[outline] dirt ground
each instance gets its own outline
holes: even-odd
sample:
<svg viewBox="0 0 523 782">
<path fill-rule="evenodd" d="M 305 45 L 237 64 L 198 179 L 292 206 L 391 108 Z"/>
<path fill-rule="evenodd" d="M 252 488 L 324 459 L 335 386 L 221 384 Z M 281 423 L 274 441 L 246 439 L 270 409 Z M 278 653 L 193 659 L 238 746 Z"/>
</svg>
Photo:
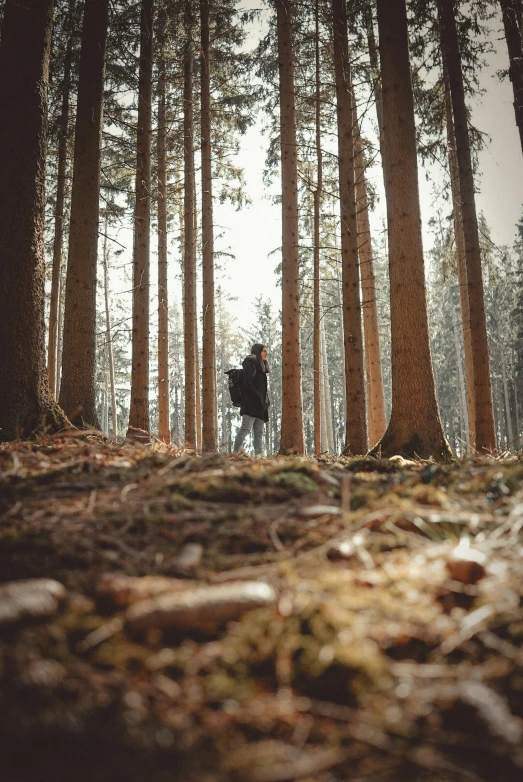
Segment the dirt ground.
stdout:
<svg viewBox="0 0 523 782">
<path fill-rule="evenodd" d="M 510 782 L 523 779 L 523 460 L 518 458 L 469 461 L 448 466 L 393 459 L 253 459 L 243 456 L 181 454 L 162 446 L 117 445 L 91 435 L 0 446 L 0 778 L 6 782 L 229 782 L 328 782 L 481 781 Z"/>
</svg>

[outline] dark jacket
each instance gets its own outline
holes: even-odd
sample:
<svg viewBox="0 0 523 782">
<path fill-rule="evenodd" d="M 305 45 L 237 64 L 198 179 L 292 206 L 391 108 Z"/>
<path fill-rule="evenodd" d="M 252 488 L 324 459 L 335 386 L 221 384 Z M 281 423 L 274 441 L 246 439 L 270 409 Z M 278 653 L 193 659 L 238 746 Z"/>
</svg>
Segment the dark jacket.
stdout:
<svg viewBox="0 0 523 782">
<path fill-rule="evenodd" d="M 267 373 L 263 371 L 260 365 L 259 360 L 256 356 L 251 354 L 246 357 L 243 362 L 243 380 L 240 415 L 248 415 L 260 419 L 265 422 L 269 421 L 268 412 L 269 400 L 267 390 Z"/>
</svg>

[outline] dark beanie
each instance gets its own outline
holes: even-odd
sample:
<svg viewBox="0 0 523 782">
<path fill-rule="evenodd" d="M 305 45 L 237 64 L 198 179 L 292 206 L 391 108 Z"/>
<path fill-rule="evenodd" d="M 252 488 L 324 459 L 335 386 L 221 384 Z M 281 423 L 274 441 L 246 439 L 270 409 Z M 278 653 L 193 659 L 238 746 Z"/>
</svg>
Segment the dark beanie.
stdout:
<svg viewBox="0 0 523 782">
<path fill-rule="evenodd" d="M 261 358 L 261 353 L 265 348 L 266 346 L 260 343 L 257 343 L 251 346 L 251 353 L 255 355 L 260 358 Z"/>
<path fill-rule="evenodd" d="M 259 343 L 255 343 L 251 348 L 251 353 L 256 356 L 259 362 L 260 367 L 265 373 L 269 373 L 270 371 L 268 362 L 262 360 L 261 355 L 262 351 L 267 347 L 263 344 Z"/>
</svg>

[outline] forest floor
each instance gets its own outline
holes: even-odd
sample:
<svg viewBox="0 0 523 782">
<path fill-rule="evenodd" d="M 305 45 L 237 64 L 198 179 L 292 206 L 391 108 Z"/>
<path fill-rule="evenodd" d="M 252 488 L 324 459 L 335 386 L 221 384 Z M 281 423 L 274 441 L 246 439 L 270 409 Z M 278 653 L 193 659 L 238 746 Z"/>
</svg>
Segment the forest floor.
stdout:
<svg viewBox="0 0 523 782">
<path fill-rule="evenodd" d="M 254 459 L 244 456 L 179 454 L 163 446 L 116 445 L 91 435 L 0 446 L 0 778 L 6 782 L 265 782 L 418 781 L 513 782 L 523 779 L 523 458 L 488 459 L 445 466 L 394 459 Z"/>
</svg>

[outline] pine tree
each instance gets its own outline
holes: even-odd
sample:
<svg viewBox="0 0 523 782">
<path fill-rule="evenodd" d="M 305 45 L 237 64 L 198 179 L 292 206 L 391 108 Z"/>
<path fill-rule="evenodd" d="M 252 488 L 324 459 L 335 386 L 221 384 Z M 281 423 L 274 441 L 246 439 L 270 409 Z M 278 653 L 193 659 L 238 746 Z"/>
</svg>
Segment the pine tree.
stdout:
<svg viewBox="0 0 523 782">
<path fill-rule="evenodd" d="M 196 376 L 197 372 L 196 353 L 197 349 L 196 336 L 196 278 L 194 221 L 195 205 L 193 110 L 194 20 L 190 0 L 185 0 L 184 13 L 184 29 L 185 33 L 183 105 L 184 115 L 183 143 L 184 157 L 184 210 L 183 214 L 184 258 L 183 264 L 184 340 L 185 381 L 184 389 L 185 399 L 185 445 L 190 448 L 197 448 L 197 412 L 196 397 L 197 389 Z"/>
<path fill-rule="evenodd" d="M 73 54 L 73 42 L 74 0 L 69 0 L 66 21 L 61 31 L 67 35 L 67 42 L 64 57 L 61 91 L 62 96 L 60 116 L 58 122 L 58 156 L 56 180 L 56 190 L 51 289 L 49 318 L 48 339 L 47 369 L 49 386 L 52 394 L 57 398 L 59 372 L 57 364 L 60 322 L 59 317 L 60 301 L 65 207 L 67 155 L 68 150 L 71 77 Z"/>
<path fill-rule="evenodd" d="M 154 0 L 143 0 L 141 5 L 137 140 L 133 264 L 133 326 L 131 396 L 128 436 L 141 431 L 149 432 L 149 306 L 150 284 L 150 239 L 152 96 L 153 40 L 153 24 Z"/>
<path fill-rule="evenodd" d="M 444 437 L 437 404 L 430 352 L 417 169 L 416 137 L 409 51 L 406 4 L 404 0 L 378 0 L 379 47 L 382 72 L 383 106 L 383 162 L 386 190 L 389 252 L 392 361 L 392 406 L 391 417 L 386 433 L 373 451 L 387 457 L 396 454 L 447 461 L 451 456 L 449 447 Z"/>
<path fill-rule="evenodd" d="M 320 229 L 321 205 L 323 182 L 323 158 L 321 142 L 321 116 L 320 51 L 319 0 L 316 0 L 315 7 L 315 129 L 316 155 L 316 189 L 314 193 L 314 238 L 313 283 L 314 331 L 313 348 L 314 396 L 314 453 L 318 454 L 322 451 L 321 432 L 321 416 L 323 396 L 321 384 L 321 319 L 320 264 Z"/>
<path fill-rule="evenodd" d="M 169 406 L 169 363 L 168 296 L 167 222 L 167 171 L 166 138 L 166 86 L 165 63 L 163 57 L 159 64 L 158 87 L 158 437 L 166 443 L 170 443 Z"/>
<path fill-rule="evenodd" d="M 53 0 L 26 0 L 23 5 L 13 0 L 7 0 L 4 9 L 0 41 L 0 162 L 0 311 L 0 429 L 2 440 L 12 440 L 43 431 L 45 426 L 54 429 L 67 423 L 65 417 L 52 398 L 49 389 L 45 364 L 44 327 L 44 227 L 47 96 Z"/>
<path fill-rule="evenodd" d="M 514 95 L 514 106 L 516 122 L 519 132 L 522 149 L 523 152 L 523 46 L 522 42 L 523 30 L 521 27 L 521 19 L 518 23 L 517 3 L 513 0 L 500 0 L 503 21 L 509 57 L 509 76 L 512 83 Z"/>
<path fill-rule="evenodd" d="M 105 47 L 107 35 L 109 0 L 86 0 L 84 11 L 76 122 L 68 256 L 65 301 L 62 361 L 62 379 L 60 389 L 60 404 L 76 426 L 99 426 L 96 411 L 95 388 L 96 336 L 96 281 L 97 269 L 100 179 L 100 158 L 105 68 Z"/>
<path fill-rule="evenodd" d="M 211 452 L 217 450 L 217 437 L 215 325 L 214 299 L 215 295 L 214 276 L 214 253 L 212 185 L 211 108 L 210 77 L 209 0 L 200 0 L 201 46 L 200 70 L 201 78 L 201 156 L 202 178 L 202 253 L 203 293 L 202 407 L 202 450 Z"/>
<path fill-rule="evenodd" d="M 473 364 L 475 413 L 474 417 L 475 447 L 480 452 L 492 450 L 496 447 L 494 425 L 487 335 L 486 328 L 482 271 L 473 174 L 459 43 L 454 13 L 454 0 L 438 0 L 438 10 L 441 28 L 441 48 L 449 78 L 453 115 L 460 186 L 461 210 L 464 234 Z"/>
<path fill-rule="evenodd" d="M 363 352 L 356 208 L 355 171 L 354 167 L 353 96 L 347 36 L 347 16 L 345 0 L 332 0 L 334 23 L 334 52 L 337 102 L 339 182 L 341 235 L 343 310 L 343 319 L 345 354 L 346 400 L 346 433 L 344 453 L 361 454 L 367 452 L 367 441 Z"/>
<path fill-rule="evenodd" d="M 467 421 L 468 425 L 467 440 L 471 448 L 475 448 L 475 411 L 474 388 L 474 361 L 472 347 L 472 338 L 470 324 L 470 307 L 468 290 L 466 256 L 460 193 L 460 186 L 455 133 L 448 73 L 443 67 L 443 76 L 445 95 L 445 108 L 449 169 L 453 210 L 458 282 L 459 286 L 461 317 L 462 323 L 465 360 L 467 411 Z"/>
<path fill-rule="evenodd" d="M 292 0 L 275 0 L 277 19 L 280 113 L 282 192 L 282 388 L 282 413 L 280 451 L 284 454 L 290 453 L 303 454 L 305 450 L 303 427 L 303 407 L 301 379 L 299 256 L 297 173 L 296 122 L 292 23 L 293 5 Z"/>
</svg>

